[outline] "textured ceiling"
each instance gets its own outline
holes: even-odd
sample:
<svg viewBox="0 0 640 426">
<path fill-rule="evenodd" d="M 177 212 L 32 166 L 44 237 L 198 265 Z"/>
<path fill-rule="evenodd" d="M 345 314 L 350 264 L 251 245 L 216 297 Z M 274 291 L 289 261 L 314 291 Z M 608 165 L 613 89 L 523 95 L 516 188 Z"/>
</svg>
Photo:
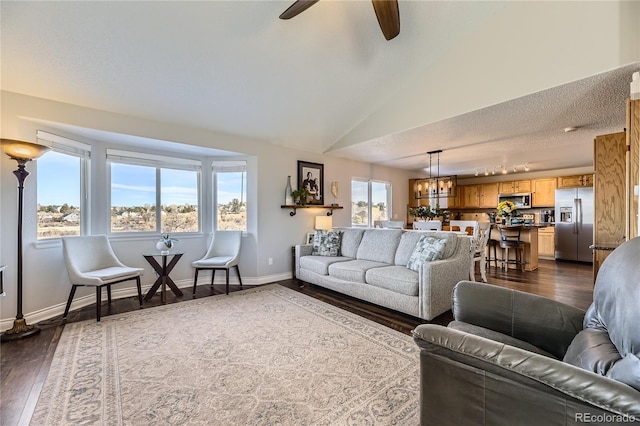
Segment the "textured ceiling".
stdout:
<svg viewBox="0 0 640 426">
<path fill-rule="evenodd" d="M 277 18 L 293 1 L 41 1 L 1 1 L 1 86 L 3 90 L 144 118 L 190 126 L 286 146 L 413 170 L 421 169 L 428 164 L 427 150 L 442 149 L 440 172 L 465 175 L 496 166 L 530 163 L 532 171 L 591 165 L 591 141 L 595 135 L 622 130 L 630 77 L 640 66 L 636 64 L 469 113 L 462 105 L 446 119 L 382 137 L 380 133 L 344 147 L 339 141 L 371 117 L 399 93 L 428 78 L 431 71 L 474 38 L 503 22 L 515 26 L 527 24 L 526 10 L 535 10 L 551 19 L 570 8 L 570 12 L 609 7 L 600 3 L 562 2 L 444 1 L 400 1 L 401 31 L 397 38 L 387 42 L 381 33 L 370 1 L 323 0 L 293 19 L 284 21 Z M 58 123 L 60 127 L 90 136 L 146 146 L 156 146 L 157 142 L 106 134 Z M 495 43 L 483 43 L 483 55 L 503 53 L 489 51 Z M 455 111 L 460 99 L 452 99 L 446 111 Z M 408 117 L 417 110 L 407 103 L 403 110 Z M 563 127 L 579 126 L 575 133 L 563 133 Z M 506 82 L 505 87 L 518 86 L 518 80 Z M 510 40 L 499 33 L 496 43 Z M 619 12 L 614 4 L 612 22 Z M 549 75 L 558 71 L 550 66 Z M 510 55 L 523 51 L 518 47 Z"/>
<path fill-rule="evenodd" d="M 466 176 L 495 172 L 499 174 L 504 166 L 511 172 L 515 164 L 519 172 L 524 170 L 525 163 L 533 171 L 539 171 L 592 166 L 593 139 L 599 135 L 624 131 L 626 100 L 629 96 L 629 83 L 632 72 L 638 70 L 638 63 L 612 71 L 448 119 L 407 131 L 379 138 L 333 151 L 335 155 L 411 170 L 428 170 L 429 160 L 427 152 L 442 149 L 440 156 L 440 174 L 456 174 Z M 576 127 L 576 131 L 564 132 L 566 127 Z M 435 170 L 437 156 L 432 156 L 432 163 Z"/>
</svg>

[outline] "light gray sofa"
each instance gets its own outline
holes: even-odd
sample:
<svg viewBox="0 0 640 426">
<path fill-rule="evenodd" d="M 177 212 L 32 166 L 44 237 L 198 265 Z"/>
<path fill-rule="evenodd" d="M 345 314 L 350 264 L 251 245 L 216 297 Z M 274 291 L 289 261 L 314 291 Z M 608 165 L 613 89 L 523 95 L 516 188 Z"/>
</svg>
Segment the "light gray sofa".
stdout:
<svg viewBox="0 0 640 426">
<path fill-rule="evenodd" d="M 341 256 L 312 256 L 312 245 L 296 245 L 295 250 L 296 274 L 297 279 L 320 286 L 363 300 L 420 318 L 430 320 L 451 309 L 451 299 L 454 286 L 461 280 L 468 279 L 469 267 L 471 261 L 470 244 L 470 237 L 450 232 L 422 231 L 414 231 L 394 229 L 378 229 L 345 228 L 337 230 L 342 231 Z M 408 269 L 406 266 L 419 240 L 423 234 L 446 240 L 444 251 L 441 259 L 425 262 L 418 272 Z"/>
</svg>

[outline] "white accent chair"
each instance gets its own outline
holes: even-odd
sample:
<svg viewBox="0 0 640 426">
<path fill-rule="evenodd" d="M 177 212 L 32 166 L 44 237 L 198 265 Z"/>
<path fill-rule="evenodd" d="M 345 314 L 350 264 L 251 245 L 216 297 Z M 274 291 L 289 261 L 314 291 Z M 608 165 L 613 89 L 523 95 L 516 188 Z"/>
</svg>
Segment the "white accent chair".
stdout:
<svg viewBox="0 0 640 426">
<path fill-rule="evenodd" d="M 242 231 L 220 231 L 215 231 L 211 242 L 207 252 L 203 258 L 192 263 L 192 265 L 195 269 L 195 274 L 193 288 L 193 296 L 195 296 L 199 270 L 212 270 L 211 285 L 213 288 L 216 270 L 226 270 L 226 294 L 229 294 L 229 269 L 233 267 L 237 273 L 241 289 L 242 287 L 242 282 L 238 266 L 240 259 L 240 253 L 242 238 Z"/>
<path fill-rule="evenodd" d="M 413 222 L 413 229 L 416 230 L 428 230 L 441 231 L 442 229 L 442 221 L 436 220 L 431 220 L 427 221 L 417 221 Z"/>
<path fill-rule="evenodd" d="M 479 265 L 482 281 L 486 283 L 487 281 L 486 273 L 487 263 L 486 251 L 487 243 L 489 239 L 491 231 L 491 224 L 488 222 L 479 222 L 478 227 L 478 236 L 472 239 L 471 249 L 472 255 L 472 259 L 470 273 L 470 281 L 475 281 L 475 264 L 479 262 Z"/>
<path fill-rule="evenodd" d="M 117 258 L 106 235 L 97 235 L 93 236 L 85 236 L 63 237 L 62 241 L 63 253 L 67 270 L 72 286 L 62 319 L 66 319 L 77 288 L 81 286 L 96 287 L 96 320 L 101 321 L 101 294 L 103 286 L 107 288 L 108 303 L 111 304 L 111 285 L 130 280 L 136 281 L 139 302 L 142 309 L 143 303 L 140 278 L 143 274 L 143 269 L 126 266 Z"/>
</svg>

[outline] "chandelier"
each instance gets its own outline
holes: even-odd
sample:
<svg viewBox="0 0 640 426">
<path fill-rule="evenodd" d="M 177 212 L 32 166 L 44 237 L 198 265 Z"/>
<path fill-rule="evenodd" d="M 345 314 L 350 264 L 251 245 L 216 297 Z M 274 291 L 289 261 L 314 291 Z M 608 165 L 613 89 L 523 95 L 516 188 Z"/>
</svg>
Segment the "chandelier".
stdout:
<svg viewBox="0 0 640 426">
<path fill-rule="evenodd" d="M 442 198 L 455 197 L 456 195 L 457 181 L 457 175 L 445 176 L 440 176 L 439 166 L 440 162 L 439 155 L 443 150 L 434 150 L 426 153 L 429 155 L 429 177 L 425 179 L 416 179 L 414 186 L 414 194 L 416 199 L 431 198 Z M 432 176 L 432 157 L 435 153 L 437 157 L 437 172 L 435 176 Z"/>
</svg>

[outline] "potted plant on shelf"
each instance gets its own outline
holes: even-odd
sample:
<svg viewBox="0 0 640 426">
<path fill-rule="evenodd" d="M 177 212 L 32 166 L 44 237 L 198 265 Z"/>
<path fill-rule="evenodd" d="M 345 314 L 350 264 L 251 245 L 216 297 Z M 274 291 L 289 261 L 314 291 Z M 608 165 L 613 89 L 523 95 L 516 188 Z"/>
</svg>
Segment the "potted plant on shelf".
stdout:
<svg viewBox="0 0 640 426">
<path fill-rule="evenodd" d="M 304 188 L 300 188 L 291 192 L 291 194 L 293 198 L 295 204 L 300 205 L 305 205 L 307 201 L 307 199 L 310 194 L 310 192 Z"/>
</svg>

